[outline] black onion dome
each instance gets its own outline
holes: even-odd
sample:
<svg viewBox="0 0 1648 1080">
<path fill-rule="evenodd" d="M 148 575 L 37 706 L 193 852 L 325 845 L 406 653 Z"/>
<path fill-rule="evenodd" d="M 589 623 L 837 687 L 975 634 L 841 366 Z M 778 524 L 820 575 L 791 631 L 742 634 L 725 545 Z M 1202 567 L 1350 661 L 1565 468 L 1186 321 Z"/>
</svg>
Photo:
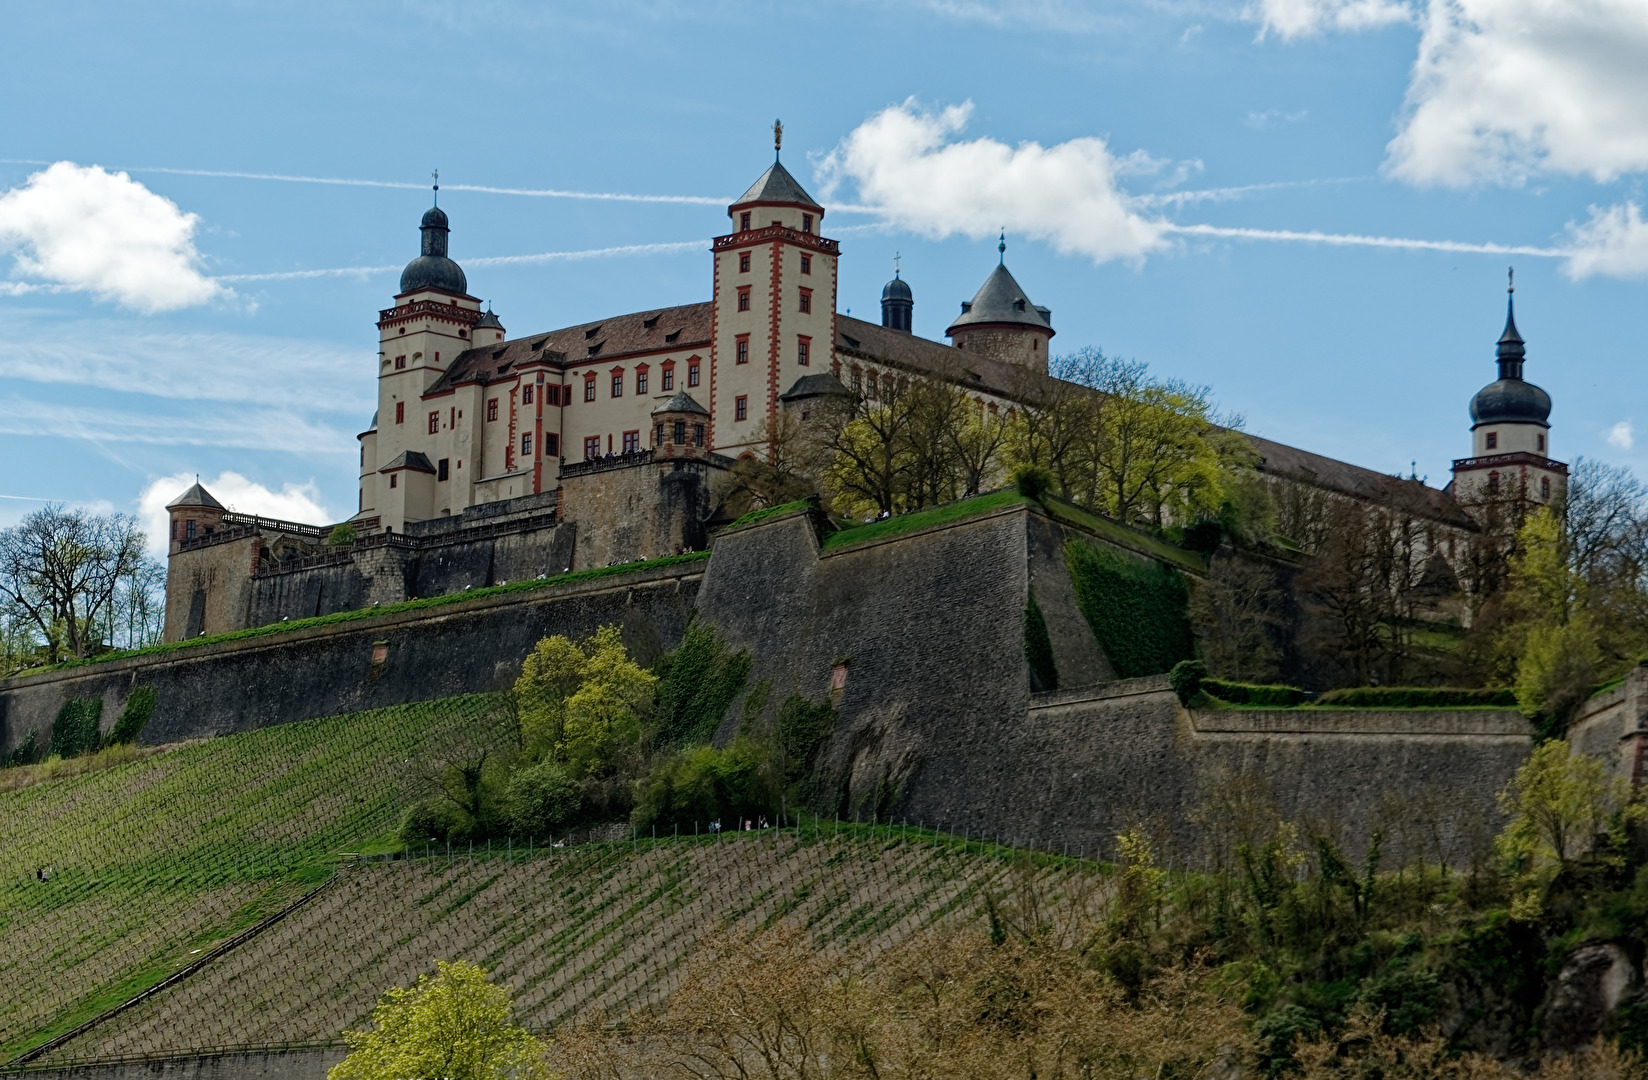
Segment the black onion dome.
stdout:
<svg viewBox="0 0 1648 1080">
<path fill-rule="evenodd" d="M 421 235 L 421 254 L 406 265 L 400 280 L 401 294 L 427 289 L 434 289 L 458 295 L 467 295 L 467 280 L 461 268 L 447 256 L 449 225 L 447 215 L 437 207 L 433 207 L 423 215 L 420 226 Z"/>
<path fill-rule="evenodd" d="M 1498 380 L 1482 388 L 1473 398 L 1470 405 L 1470 413 L 1474 425 L 1494 423 L 1530 423 L 1548 426 L 1548 419 L 1552 406 L 1551 398 L 1543 389 L 1520 378 Z"/>
<path fill-rule="evenodd" d="M 895 300 L 913 300 L 913 294 L 908 284 L 896 275 L 895 278 L 887 282 L 883 290 L 882 301 Z"/>
</svg>

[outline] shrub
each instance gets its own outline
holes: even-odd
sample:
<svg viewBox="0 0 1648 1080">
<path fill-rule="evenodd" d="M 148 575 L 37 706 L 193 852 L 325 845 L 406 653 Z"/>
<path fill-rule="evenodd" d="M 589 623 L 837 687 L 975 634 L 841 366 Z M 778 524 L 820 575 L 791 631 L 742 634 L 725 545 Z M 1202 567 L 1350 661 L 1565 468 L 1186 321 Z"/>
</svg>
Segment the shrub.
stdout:
<svg viewBox="0 0 1648 1080">
<path fill-rule="evenodd" d="M 1203 680 L 1207 678 L 1208 670 L 1206 663 L 1200 660 L 1181 660 L 1169 671 L 1169 684 L 1183 705 L 1188 705 L 1200 690 Z"/>
<path fill-rule="evenodd" d="M 1383 1029 L 1387 1034 L 1401 1036 L 1418 1034 L 1433 1023 L 1441 1003 L 1438 976 L 1428 972 L 1395 971 L 1367 980 L 1361 991 L 1360 1000 L 1383 1011 Z"/>
<path fill-rule="evenodd" d="M 1496 688 L 1481 689 L 1417 687 L 1358 687 L 1328 691 L 1316 697 L 1316 704 L 1343 707 L 1368 708 L 1451 708 L 1489 706 L 1513 708 L 1517 705 L 1515 690 Z"/>
<path fill-rule="evenodd" d="M 1012 474 L 1012 481 L 1019 494 L 1034 500 L 1041 501 L 1054 485 L 1054 477 L 1050 470 L 1042 466 L 1031 464 L 1024 464 L 1015 469 Z"/>
<path fill-rule="evenodd" d="M 1270 685 L 1245 683 L 1208 678 L 1201 681 L 1200 688 L 1208 694 L 1222 701 L 1233 704 L 1279 708 L 1296 706 L 1308 700 L 1310 695 L 1300 688 L 1280 684 Z"/>
<path fill-rule="evenodd" d="M 1177 662 L 1194 657 L 1194 644 L 1187 610 L 1188 592 L 1182 575 L 1171 566 L 1072 539 L 1065 544 L 1065 556 L 1079 607 L 1118 677 L 1125 678 L 1168 672 Z"/>
<path fill-rule="evenodd" d="M 102 699 L 88 698 L 70 698 L 62 707 L 52 726 L 50 746 L 50 754 L 66 758 L 97 749 L 100 741 L 99 727 L 102 708 Z"/>
<path fill-rule="evenodd" d="M 1028 597 L 1023 620 L 1023 648 L 1029 671 L 1030 684 L 1032 692 L 1044 692 L 1058 689 L 1059 679 L 1046 621 L 1033 593 Z"/>
<path fill-rule="evenodd" d="M 109 744 L 128 744 L 136 742 L 153 712 L 157 699 L 157 692 L 152 685 L 143 685 L 135 688 L 129 696 L 119 716 L 108 740 Z"/>
<path fill-rule="evenodd" d="M 403 845 L 409 850 L 416 850 L 426 843 L 447 841 L 453 834 L 457 815 L 455 809 L 438 800 L 431 799 L 419 803 L 410 808 L 403 817 L 398 834 Z"/>
<path fill-rule="evenodd" d="M 12 767 L 26 765 L 35 763 L 38 758 L 38 747 L 35 733 L 31 732 L 25 740 L 5 758 L 4 767 Z"/>
<path fill-rule="evenodd" d="M 776 805 L 766 775 L 766 757 L 752 740 L 737 738 L 722 751 L 706 746 L 691 748 L 662 762 L 641 784 L 640 794 L 630 820 L 637 829 L 649 828 L 690 830 L 704 827 L 711 821 L 722 820 L 731 828 L 738 820 L 773 813 Z"/>
<path fill-rule="evenodd" d="M 1312 1013 L 1300 1006 L 1289 1004 L 1260 1019 L 1254 1026 L 1253 1033 L 1259 1045 L 1259 1066 L 1267 1076 L 1276 1076 L 1298 1067 L 1293 1053 L 1298 1042 L 1316 1037 L 1321 1031 L 1322 1025 Z"/>
<path fill-rule="evenodd" d="M 358 535 L 352 524 L 346 522 L 336 526 L 329 532 L 326 542 L 329 547 L 345 547 L 353 545 L 358 540 Z"/>
<path fill-rule="evenodd" d="M 581 789 L 553 760 L 546 760 L 512 775 L 506 789 L 506 800 L 512 834 L 524 837 L 541 837 L 550 835 L 578 810 L 581 799 Z"/>
<path fill-rule="evenodd" d="M 780 708 L 777 719 L 780 745 L 783 751 L 786 783 L 801 783 L 803 790 L 799 793 L 805 798 L 809 793 L 805 790 L 814 770 L 818 753 L 833 731 L 836 720 L 836 709 L 828 701 L 814 704 L 798 694 L 791 694 Z"/>
</svg>

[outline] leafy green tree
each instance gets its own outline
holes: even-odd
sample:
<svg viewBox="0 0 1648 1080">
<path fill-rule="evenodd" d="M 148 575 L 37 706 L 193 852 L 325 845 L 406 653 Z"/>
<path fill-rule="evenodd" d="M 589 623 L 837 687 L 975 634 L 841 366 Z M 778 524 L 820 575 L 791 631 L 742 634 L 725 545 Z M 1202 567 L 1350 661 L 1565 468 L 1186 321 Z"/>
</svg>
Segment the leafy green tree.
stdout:
<svg viewBox="0 0 1648 1080">
<path fill-rule="evenodd" d="M 540 755 L 560 744 L 564 736 L 568 700 L 582 684 L 587 657 L 582 649 L 564 635 L 553 635 L 540 640 L 524 660 L 521 674 L 513 685 L 523 744 L 530 754 Z"/>
<path fill-rule="evenodd" d="M 1514 916 L 1527 919 L 1539 914 L 1542 889 L 1560 869 L 1594 848 L 1599 840 L 1613 851 L 1624 844 L 1626 828 L 1644 817 L 1644 804 L 1635 800 L 1628 780 L 1610 774 L 1601 760 L 1573 751 L 1565 740 L 1550 740 L 1537 747 L 1499 796 L 1501 807 L 1510 820 L 1495 842 L 1498 850 L 1520 882 L 1512 911 Z"/>
<path fill-rule="evenodd" d="M 545 1044 L 528 1031 L 509 1022 L 511 1000 L 506 988 L 488 982 L 484 969 L 465 961 L 436 961 L 436 975 L 421 975 L 414 986 L 390 989 L 374 1009 L 371 1030 L 342 1032 L 351 1053 L 328 1072 L 328 1080 L 547 1080 L 551 1075 L 543 1058 Z"/>
<path fill-rule="evenodd" d="M 608 773 L 620 755 L 641 746 L 644 722 L 650 717 L 657 677 L 631 660 L 624 647 L 618 627 L 611 625 L 599 628 L 583 645 L 585 655 L 580 686 L 566 701 L 566 719 L 562 737 L 555 747 L 556 758 L 564 764 L 574 778 Z"/>
<path fill-rule="evenodd" d="M 1599 646 L 1596 626 L 1588 611 L 1590 586 L 1574 564 L 1571 539 L 1555 509 L 1543 507 L 1529 517 L 1517 534 L 1517 553 L 1510 558 L 1510 584 L 1503 604 L 1507 617 L 1501 632 L 1501 648 L 1515 659 L 1518 704 L 1527 714 L 1543 714 L 1563 723 L 1586 698 L 1598 675 Z"/>
</svg>

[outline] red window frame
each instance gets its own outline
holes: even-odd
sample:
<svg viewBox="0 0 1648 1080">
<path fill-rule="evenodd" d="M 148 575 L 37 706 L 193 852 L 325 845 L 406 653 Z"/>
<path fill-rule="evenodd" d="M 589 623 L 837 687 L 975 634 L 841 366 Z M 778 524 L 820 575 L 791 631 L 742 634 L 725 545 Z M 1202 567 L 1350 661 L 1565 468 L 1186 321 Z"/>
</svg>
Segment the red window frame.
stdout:
<svg viewBox="0 0 1648 1080">
<path fill-rule="evenodd" d="M 400 424 L 404 423 L 405 402 L 396 402 L 395 409 L 395 423 Z"/>
<path fill-rule="evenodd" d="M 619 398 L 623 396 L 624 390 L 624 371 L 620 368 L 615 368 L 611 373 L 610 397 L 615 398 Z"/>
<path fill-rule="evenodd" d="M 595 373 L 591 372 L 585 375 L 584 398 L 585 402 L 592 402 L 596 401 L 596 377 Z"/>
<path fill-rule="evenodd" d="M 662 374 L 661 389 L 666 392 L 670 391 L 674 389 L 674 362 L 670 361 L 662 365 Z"/>
<path fill-rule="evenodd" d="M 534 386 L 528 385 L 522 389 L 522 404 L 534 404 Z"/>
<path fill-rule="evenodd" d="M 809 214 L 804 214 L 802 221 L 802 232 L 806 234 L 811 234 L 813 230 L 813 216 Z"/>
<path fill-rule="evenodd" d="M 749 311 L 751 308 L 751 287 L 742 287 L 737 290 L 737 311 Z"/>
<path fill-rule="evenodd" d="M 810 366 L 810 345 L 812 340 L 810 336 L 798 336 L 798 354 L 797 352 L 798 363 L 803 366 Z"/>
<path fill-rule="evenodd" d="M 805 275 L 810 275 L 811 271 L 811 256 L 803 254 L 800 258 L 800 272 Z"/>
<path fill-rule="evenodd" d="M 749 348 L 750 334 L 742 334 L 735 337 L 735 363 L 739 365 L 747 364 L 749 360 Z"/>
<path fill-rule="evenodd" d="M 648 393 L 649 375 L 649 369 L 647 365 L 643 364 L 638 366 L 636 370 L 636 395 L 643 396 Z"/>
<path fill-rule="evenodd" d="M 810 313 L 812 309 L 812 290 L 804 287 L 799 289 L 799 311 L 802 313 Z"/>
<path fill-rule="evenodd" d="M 638 453 L 640 449 L 639 429 L 622 432 L 622 453 L 627 454 Z"/>
<path fill-rule="evenodd" d="M 428 434 L 438 434 L 440 427 L 438 410 L 432 411 L 428 414 Z"/>
<path fill-rule="evenodd" d="M 749 272 L 751 268 L 752 257 L 750 252 L 747 251 L 739 253 L 739 272 Z"/>
<path fill-rule="evenodd" d="M 747 395 L 739 395 L 735 397 L 735 420 L 740 421 L 748 420 L 748 399 Z"/>
<path fill-rule="evenodd" d="M 534 442 L 533 433 L 529 432 L 523 432 L 521 436 L 521 448 L 520 452 L 523 457 L 528 457 L 532 455 Z"/>
<path fill-rule="evenodd" d="M 697 362 L 690 362 L 688 368 L 688 387 L 696 387 L 700 385 L 700 364 Z"/>
<path fill-rule="evenodd" d="M 584 456 L 585 460 L 593 460 L 600 457 L 600 436 L 589 436 L 584 439 Z"/>
<path fill-rule="evenodd" d="M 488 422 L 494 422 L 498 419 L 499 411 L 499 403 L 496 397 L 488 399 L 486 418 Z"/>
<path fill-rule="evenodd" d="M 406 358 L 403 354 L 399 356 L 395 357 L 394 366 L 395 370 L 404 370 L 406 365 Z"/>
<path fill-rule="evenodd" d="M 559 438 L 558 434 L 552 432 L 545 434 L 544 452 L 546 457 L 559 457 Z"/>
<path fill-rule="evenodd" d="M 751 212 L 742 212 L 740 220 L 740 231 L 749 231 L 751 227 Z"/>
<path fill-rule="evenodd" d="M 1485 448 L 1491 450 L 1497 448 L 1497 432 L 1487 432 L 1485 438 Z"/>
</svg>

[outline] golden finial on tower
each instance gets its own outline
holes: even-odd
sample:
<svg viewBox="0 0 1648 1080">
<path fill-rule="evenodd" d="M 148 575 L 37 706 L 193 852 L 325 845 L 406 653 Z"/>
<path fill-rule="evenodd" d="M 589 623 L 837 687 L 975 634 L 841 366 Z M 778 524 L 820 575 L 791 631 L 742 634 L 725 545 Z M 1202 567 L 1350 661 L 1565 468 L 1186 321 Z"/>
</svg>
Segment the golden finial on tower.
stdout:
<svg viewBox="0 0 1648 1080">
<path fill-rule="evenodd" d="M 783 130 L 781 120 L 775 119 L 773 127 L 775 155 L 775 163 L 779 158 Z"/>
</svg>

